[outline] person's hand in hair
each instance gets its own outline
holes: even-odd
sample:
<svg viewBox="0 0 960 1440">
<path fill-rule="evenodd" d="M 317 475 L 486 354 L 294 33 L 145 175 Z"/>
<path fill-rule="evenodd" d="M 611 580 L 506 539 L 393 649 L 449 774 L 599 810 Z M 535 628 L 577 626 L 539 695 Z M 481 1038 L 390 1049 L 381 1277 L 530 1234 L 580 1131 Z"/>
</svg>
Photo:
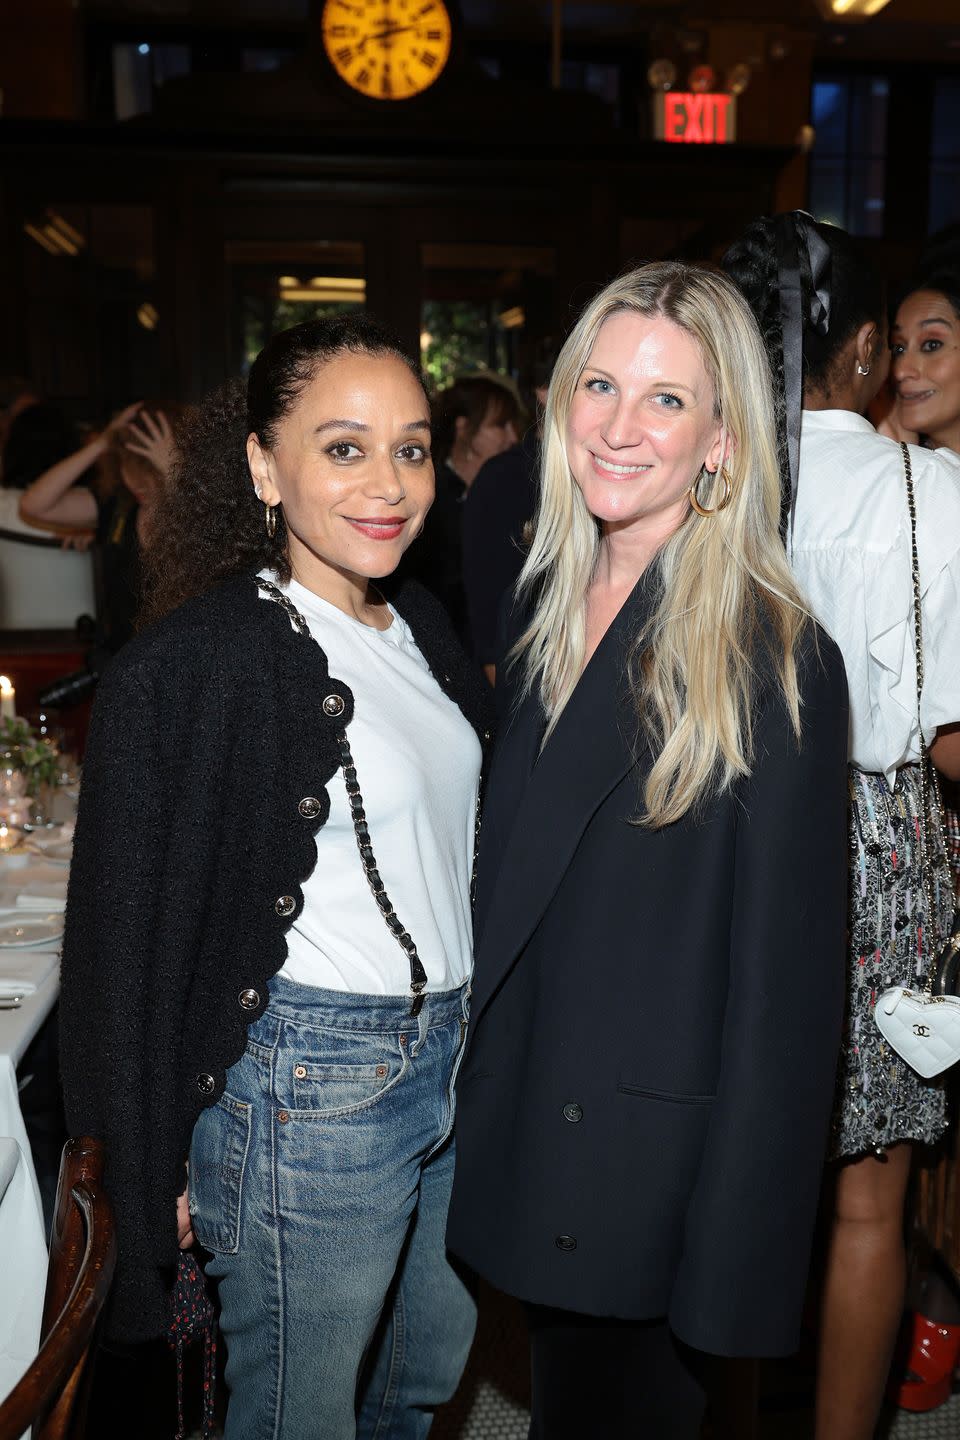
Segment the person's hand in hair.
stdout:
<svg viewBox="0 0 960 1440">
<path fill-rule="evenodd" d="M 108 442 L 121 436 L 121 432 L 128 427 L 142 409 L 142 400 L 128 406 L 113 416 L 101 433 L 101 438 Z"/>
<path fill-rule="evenodd" d="M 153 414 L 145 409 L 141 409 L 134 422 L 128 425 L 128 433 L 123 442 L 125 449 L 147 460 L 165 480 L 169 477 L 176 455 L 176 444 L 173 431 L 164 413 L 159 410 Z"/>
</svg>

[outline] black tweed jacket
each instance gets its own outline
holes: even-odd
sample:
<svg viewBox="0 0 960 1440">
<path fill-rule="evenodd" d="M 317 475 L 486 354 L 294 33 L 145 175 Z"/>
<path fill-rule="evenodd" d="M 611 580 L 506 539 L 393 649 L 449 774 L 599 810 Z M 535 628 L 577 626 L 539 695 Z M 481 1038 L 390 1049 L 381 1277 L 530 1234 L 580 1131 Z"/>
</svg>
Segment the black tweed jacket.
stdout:
<svg viewBox="0 0 960 1440">
<path fill-rule="evenodd" d="M 195 1119 L 224 1089 L 226 1070 L 243 1054 L 247 1027 L 266 1009 L 268 979 L 285 963 L 287 931 L 303 908 L 302 882 L 316 863 L 313 837 L 329 815 L 328 785 L 340 765 L 334 733 L 353 717 L 354 695 L 328 671 L 326 656 L 312 639 L 296 634 L 280 607 L 261 600 L 253 575 L 234 578 L 186 604 L 128 645 L 100 685 L 88 742 L 69 890 L 62 966 L 61 1060 L 69 1130 L 102 1138 L 107 1148 L 106 1184 L 116 1211 L 120 1258 L 107 1325 L 113 1338 L 135 1341 L 162 1334 L 177 1253 L 175 1202 L 185 1183 L 185 1162 Z M 487 744 L 492 728 L 490 692 L 463 655 L 440 604 L 414 581 L 391 595 L 438 681 Z"/>
</svg>

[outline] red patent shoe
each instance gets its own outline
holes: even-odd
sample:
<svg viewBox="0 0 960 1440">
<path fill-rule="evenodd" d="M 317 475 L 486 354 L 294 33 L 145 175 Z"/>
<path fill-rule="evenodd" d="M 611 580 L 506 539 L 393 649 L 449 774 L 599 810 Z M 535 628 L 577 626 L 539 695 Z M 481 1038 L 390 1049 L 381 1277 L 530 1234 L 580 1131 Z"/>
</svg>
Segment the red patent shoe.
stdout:
<svg viewBox="0 0 960 1440">
<path fill-rule="evenodd" d="M 945 1403 L 951 1395 L 954 1373 L 960 1359 L 960 1325 L 934 1321 L 914 1311 L 910 1333 L 910 1348 L 905 1360 L 906 1374 L 891 1397 L 900 1408 L 915 1412 L 929 1411 Z"/>
</svg>

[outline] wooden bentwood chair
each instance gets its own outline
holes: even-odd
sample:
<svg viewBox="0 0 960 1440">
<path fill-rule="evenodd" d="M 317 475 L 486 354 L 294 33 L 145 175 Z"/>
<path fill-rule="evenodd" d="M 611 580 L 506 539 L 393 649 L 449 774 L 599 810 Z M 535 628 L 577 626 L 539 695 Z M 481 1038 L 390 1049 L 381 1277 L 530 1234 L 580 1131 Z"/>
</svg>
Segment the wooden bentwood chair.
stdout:
<svg viewBox="0 0 960 1440">
<path fill-rule="evenodd" d="M 85 1374 L 96 1327 L 111 1285 L 116 1259 L 116 1243 L 113 1214 L 102 1184 L 104 1159 L 102 1143 L 89 1137 L 70 1138 L 63 1150 L 51 1238 L 39 1355 L 0 1406 L 0 1440 L 17 1440 L 32 1424 L 34 1440 L 82 1440 L 87 1397 Z"/>
</svg>

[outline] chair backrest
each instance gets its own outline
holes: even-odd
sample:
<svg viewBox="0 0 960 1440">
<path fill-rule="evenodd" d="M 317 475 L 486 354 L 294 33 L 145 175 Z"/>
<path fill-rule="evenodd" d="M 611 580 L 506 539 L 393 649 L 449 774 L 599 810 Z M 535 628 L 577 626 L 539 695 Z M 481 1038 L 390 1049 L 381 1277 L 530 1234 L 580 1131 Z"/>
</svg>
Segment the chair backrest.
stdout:
<svg viewBox="0 0 960 1440">
<path fill-rule="evenodd" d="M 87 1136 L 70 1139 L 63 1150 L 51 1241 L 40 1350 L 36 1359 L 0 1407 L 0 1440 L 17 1440 L 32 1424 L 34 1440 L 61 1440 L 81 1434 L 73 1418 L 82 1426 L 84 1404 L 77 1402 L 93 1336 L 112 1281 L 116 1258 L 116 1243 L 113 1214 L 102 1184 L 104 1160 L 102 1143 Z"/>
</svg>

